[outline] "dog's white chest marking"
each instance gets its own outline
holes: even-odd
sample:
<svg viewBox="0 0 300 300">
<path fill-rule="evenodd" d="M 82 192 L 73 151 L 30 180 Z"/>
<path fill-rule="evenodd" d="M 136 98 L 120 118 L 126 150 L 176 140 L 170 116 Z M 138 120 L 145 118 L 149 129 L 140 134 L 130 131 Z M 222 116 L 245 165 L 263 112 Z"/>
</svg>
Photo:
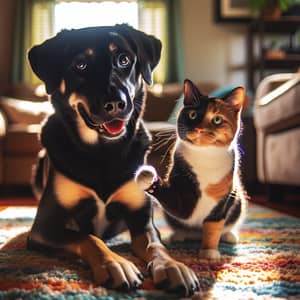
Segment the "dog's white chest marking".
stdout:
<svg viewBox="0 0 300 300">
<path fill-rule="evenodd" d="M 215 184 L 221 181 L 230 171 L 233 165 L 233 159 L 232 155 L 227 148 L 223 147 L 210 146 L 202 147 L 190 145 L 185 142 L 179 141 L 176 147 L 177 151 L 182 154 L 186 161 L 188 162 L 196 176 L 200 186 L 201 194 L 197 202 L 197 204 L 191 216 L 185 221 L 188 225 L 201 226 L 204 220 L 216 205 L 217 204 L 216 200 L 211 197 L 205 192 L 206 188 L 209 184 Z"/>
</svg>

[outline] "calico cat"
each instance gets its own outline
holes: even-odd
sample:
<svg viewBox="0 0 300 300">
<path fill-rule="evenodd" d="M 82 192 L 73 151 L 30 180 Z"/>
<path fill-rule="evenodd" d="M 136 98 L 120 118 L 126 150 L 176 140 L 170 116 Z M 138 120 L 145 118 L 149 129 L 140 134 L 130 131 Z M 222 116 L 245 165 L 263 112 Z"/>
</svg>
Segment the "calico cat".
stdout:
<svg viewBox="0 0 300 300">
<path fill-rule="evenodd" d="M 241 183 L 239 173 L 239 155 L 237 142 L 240 126 L 240 115 L 245 95 L 244 88 L 240 87 L 236 88 L 222 99 L 209 97 L 202 94 L 190 80 L 184 80 L 184 105 L 178 116 L 177 123 L 177 139 L 171 157 L 171 161 L 167 175 L 164 180 L 156 180 L 156 174 L 154 168 L 144 166 L 137 173 L 136 178 L 141 187 L 145 188 L 153 183 L 148 190 L 160 203 L 165 210 L 166 219 L 174 231 L 173 239 L 201 239 L 202 234 L 202 244 L 199 253 L 200 257 L 214 259 L 220 258 L 218 247 L 219 241 L 235 244 L 239 240 L 235 230 L 237 224 L 242 218 L 246 194 Z"/>
</svg>

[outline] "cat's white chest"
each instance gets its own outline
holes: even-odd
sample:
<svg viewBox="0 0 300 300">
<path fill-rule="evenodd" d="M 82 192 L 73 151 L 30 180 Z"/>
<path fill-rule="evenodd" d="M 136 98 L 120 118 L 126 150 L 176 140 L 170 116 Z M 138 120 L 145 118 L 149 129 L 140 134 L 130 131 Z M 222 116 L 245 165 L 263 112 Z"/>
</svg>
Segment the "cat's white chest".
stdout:
<svg viewBox="0 0 300 300">
<path fill-rule="evenodd" d="M 201 195 L 199 198 L 191 216 L 187 219 L 184 222 L 192 226 L 201 226 L 205 218 L 207 217 L 218 202 L 206 193 L 206 189 L 209 184 L 214 184 L 218 183 L 231 171 L 233 164 L 233 157 L 226 147 L 214 147 L 216 146 L 202 147 L 190 145 L 182 143 L 177 146 L 178 151 L 183 155 L 184 159 L 188 162 L 196 176 L 199 183 L 199 190 L 201 191 Z"/>
</svg>

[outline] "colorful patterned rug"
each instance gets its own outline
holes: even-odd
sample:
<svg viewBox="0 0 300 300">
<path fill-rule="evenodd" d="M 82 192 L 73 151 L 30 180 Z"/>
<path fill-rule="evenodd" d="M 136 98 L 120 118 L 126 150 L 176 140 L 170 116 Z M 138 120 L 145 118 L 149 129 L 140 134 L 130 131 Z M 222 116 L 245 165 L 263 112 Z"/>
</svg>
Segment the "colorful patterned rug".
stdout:
<svg viewBox="0 0 300 300">
<path fill-rule="evenodd" d="M 226 299 L 230 300 L 239 299 L 300 299 L 300 224 L 299 219 L 290 217 L 272 210 L 251 204 L 249 208 L 248 216 L 241 230 L 241 242 L 236 246 L 221 245 L 222 261 L 209 261 L 197 258 L 198 243 L 194 242 L 174 243 L 168 245 L 170 251 L 174 257 L 190 266 L 197 274 L 200 279 L 202 290 L 200 294 L 195 295 L 192 299 Z M 130 300 L 167 300 L 180 299 L 175 295 L 171 295 L 155 290 L 150 278 L 146 278 L 142 289 L 135 292 L 123 294 L 96 286 L 92 283 L 90 271 L 79 259 L 68 257 L 62 254 L 58 256 L 45 256 L 41 254 L 25 250 L 25 244 L 26 234 L 21 234 L 29 229 L 35 214 L 35 208 L 25 207 L 12 207 L 0 212 L 0 243 L 5 244 L 0 251 L 0 299 L 32 299 L 105 300 L 125 299 Z M 141 262 L 130 253 L 127 234 L 123 234 L 110 241 L 111 247 L 115 250 L 131 260 L 145 272 L 145 269 Z M 171 232 L 164 222 L 161 212 L 157 209 L 155 219 L 165 241 Z"/>
</svg>

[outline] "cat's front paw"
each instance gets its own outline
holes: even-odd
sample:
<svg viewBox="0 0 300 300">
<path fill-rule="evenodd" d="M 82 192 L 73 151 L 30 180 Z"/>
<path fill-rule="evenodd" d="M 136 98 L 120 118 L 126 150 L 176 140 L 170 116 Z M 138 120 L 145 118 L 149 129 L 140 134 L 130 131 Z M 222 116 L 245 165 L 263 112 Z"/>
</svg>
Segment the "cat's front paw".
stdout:
<svg viewBox="0 0 300 300">
<path fill-rule="evenodd" d="M 200 249 L 198 253 L 199 258 L 210 259 L 220 259 L 221 257 L 221 256 L 220 252 L 216 249 Z"/>
<path fill-rule="evenodd" d="M 137 171 L 135 177 L 135 179 L 138 185 L 142 190 L 146 190 L 150 188 L 153 183 L 157 180 L 157 175 L 156 171 L 153 166 L 147 165 L 142 165 Z"/>
<path fill-rule="evenodd" d="M 221 237 L 221 241 L 225 243 L 232 244 L 234 245 L 238 243 L 239 241 L 239 237 L 238 235 L 234 233 L 229 231 L 229 232 L 224 233 Z"/>
</svg>

